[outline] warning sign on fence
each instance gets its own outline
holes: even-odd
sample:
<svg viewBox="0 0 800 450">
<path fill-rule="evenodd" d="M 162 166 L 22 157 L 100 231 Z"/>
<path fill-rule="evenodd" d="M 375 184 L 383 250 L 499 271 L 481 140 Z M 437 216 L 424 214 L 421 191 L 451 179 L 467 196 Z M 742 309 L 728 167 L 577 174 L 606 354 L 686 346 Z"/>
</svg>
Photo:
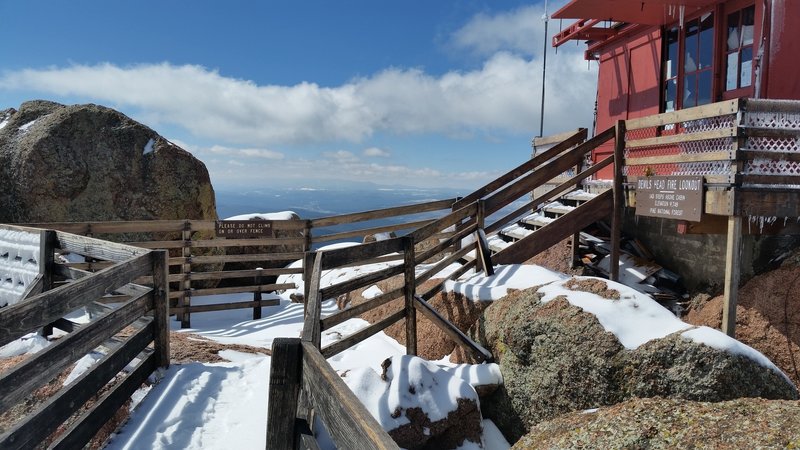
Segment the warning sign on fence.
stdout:
<svg viewBox="0 0 800 450">
<path fill-rule="evenodd" d="M 215 230 L 217 237 L 234 238 L 273 237 L 273 222 L 266 220 L 227 220 L 223 221 L 216 221 Z"/>
</svg>

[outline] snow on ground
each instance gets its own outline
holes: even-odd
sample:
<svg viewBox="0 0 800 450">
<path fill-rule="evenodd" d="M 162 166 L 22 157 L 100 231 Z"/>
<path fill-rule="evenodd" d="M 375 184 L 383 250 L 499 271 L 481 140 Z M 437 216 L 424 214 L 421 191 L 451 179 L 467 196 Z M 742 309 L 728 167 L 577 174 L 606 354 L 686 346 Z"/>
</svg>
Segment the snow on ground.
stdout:
<svg viewBox="0 0 800 450">
<path fill-rule="evenodd" d="M 281 211 L 283 212 L 263 213 L 255 213 L 232 216 L 223 220 L 291 220 L 297 217 L 296 213 L 292 211 Z"/>
<path fill-rule="evenodd" d="M 223 351 L 221 356 L 230 362 L 177 364 L 171 366 L 158 384 L 135 395 L 136 401 L 144 397 L 132 414 L 129 422 L 114 436 L 109 449 L 180 449 L 264 448 L 270 356 Z M 715 330 L 685 324 L 646 295 L 624 285 L 600 279 L 621 295 L 619 300 L 604 299 L 595 294 L 571 290 L 567 285 L 570 280 L 595 280 L 589 277 L 571 277 L 536 266 L 526 265 L 496 266 L 494 275 L 489 277 L 471 272 L 454 281 L 446 282 L 447 291 L 459 292 L 474 300 L 496 300 L 506 295 L 509 289 L 522 289 L 537 286 L 544 295 L 542 301 L 549 301 L 559 296 L 595 315 L 606 330 L 614 333 L 627 348 L 634 348 L 650 340 L 680 331 L 685 338 L 748 357 L 780 373 L 778 369 L 761 354 Z M 406 357 L 404 347 L 383 333 L 379 333 L 328 360 L 331 366 L 344 377 L 357 396 L 373 407 L 373 413 L 379 420 L 392 415 L 380 409 L 387 402 L 369 401 L 392 393 L 368 380 L 380 379 L 381 363 L 388 358 L 409 363 L 395 365 L 413 373 L 409 383 L 436 384 L 440 373 L 454 374 L 472 385 L 501 383 L 502 377 L 497 364 L 455 365 L 440 361 L 418 365 Z M 263 307 L 263 319 L 252 320 L 252 310 L 246 309 L 192 314 L 192 329 L 179 330 L 179 322 L 171 320 L 171 329 L 181 332 L 193 332 L 224 344 L 241 344 L 269 348 L 276 337 L 300 337 L 303 320 L 303 305 L 290 302 L 289 294 L 304 289 L 299 275 L 281 276 L 281 282 L 295 282 L 298 288 L 272 296 L 280 300 L 279 306 Z M 400 262 L 387 262 L 324 272 L 322 287 L 382 269 Z M 0 348 L 0 358 L 34 351 L 47 345 L 47 341 L 34 333 Z M 352 319 L 322 333 L 323 347 L 368 326 L 367 321 Z M 509 445 L 490 421 L 484 421 L 484 441 L 486 449 L 507 449 Z M 247 293 L 194 298 L 193 305 L 247 300 Z M 426 400 L 425 407 L 430 414 L 447 413 L 447 399 L 437 397 L 441 392 Z M 337 312 L 334 300 L 323 301 L 322 314 L 326 316 Z M 365 288 L 366 296 L 380 295 L 376 286 Z M 331 442 L 321 437 L 322 448 L 330 448 Z M 467 443 L 462 449 L 477 448 Z M 80 319 L 80 312 L 75 312 L 73 319 Z M 355 244 L 336 244 L 333 248 Z M 456 266 L 443 271 L 449 274 Z M 93 362 L 87 359 L 81 367 Z"/>
</svg>

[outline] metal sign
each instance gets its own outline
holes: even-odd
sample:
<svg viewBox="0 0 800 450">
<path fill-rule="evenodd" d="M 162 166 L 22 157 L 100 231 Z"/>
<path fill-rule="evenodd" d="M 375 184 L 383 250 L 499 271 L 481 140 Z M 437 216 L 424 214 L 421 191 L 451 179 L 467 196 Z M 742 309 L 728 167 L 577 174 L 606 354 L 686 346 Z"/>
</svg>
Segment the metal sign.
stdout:
<svg viewBox="0 0 800 450">
<path fill-rule="evenodd" d="M 639 178 L 636 184 L 636 215 L 700 222 L 702 213 L 703 197 L 703 178 L 694 176 L 652 176 Z"/>
<path fill-rule="evenodd" d="M 226 220 L 222 221 L 216 221 L 215 226 L 216 237 L 235 238 L 271 237 L 273 237 L 273 222 L 265 220 Z"/>
</svg>

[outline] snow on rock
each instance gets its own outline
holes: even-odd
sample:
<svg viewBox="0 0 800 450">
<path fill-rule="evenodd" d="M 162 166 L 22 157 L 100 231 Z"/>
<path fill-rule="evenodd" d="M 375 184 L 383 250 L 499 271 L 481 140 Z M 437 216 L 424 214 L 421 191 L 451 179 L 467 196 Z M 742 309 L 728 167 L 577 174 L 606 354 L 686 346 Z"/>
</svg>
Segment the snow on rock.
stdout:
<svg viewBox="0 0 800 450">
<path fill-rule="evenodd" d="M 19 130 L 24 133 L 25 132 L 26 132 L 35 124 L 36 120 L 33 120 L 19 127 Z"/>
<path fill-rule="evenodd" d="M 691 326 L 683 322 L 651 298 L 628 286 L 605 279 L 593 277 L 574 277 L 568 279 L 551 283 L 537 290 L 544 295 L 541 300 L 544 304 L 559 296 L 565 296 L 570 303 L 596 316 L 602 326 L 617 337 L 621 344 L 629 349 L 633 349 L 653 339 L 661 338 L 671 333 L 689 328 Z M 607 285 L 608 289 L 619 291 L 620 296 L 619 300 L 605 299 L 594 293 L 575 290 L 566 287 L 571 283 L 582 280 L 596 280 Z"/>
<path fill-rule="evenodd" d="M 494 363 L 472 364 L 451 364 L 446 358 L 442 361 L 437 361 L 441 369 L 465 381 L 479 391 L 482 387 L 493 386 L 495 388 L 503 383 L 503 379 L 499 364 Z"/>
<path fill-rule="evenodd" d="M 0 307 L 16 304 L 39 273 L 39 256 L 40 234 L 12 228 L 0 228 Z"/>
<path fill-rule="evenodd" d="M 282 212 L 262 213 L 252 213 L 233 216 L 229 217 L 223 220 L 290 220 L 297 219 L 299 216 L 295 212 L 291 211 L 280 211 Z"/>
<path fill-rule="evenodd" d="M 153 153 L 154 149 L 155 140 L 151 137 L 143 149 L 143 155 L 147 155 L 148 154 Z"/>
<path fill-rule="evenodd" d="M 443 287 L 448 292 L 457 292 L 474 301 L 481 301 L 498 300 L 506 296 L 509 289 L 524 289 L 561 280 L 567 280 L 568 276 L 539 266 L 531 265 L 504 265 L 495 267 L 495 274 L 488 277 L 482 273 L 471 275 L 466 275 L 455 281 L 448 280 Z"/>
<path fill-rule="evenodd" d="M 383 294 L 383 291 L 375 285 L 372 285 L 363 291 L 361 295 L 366 299 L 371 299 Z"/>
<path fill-rule="evenodd" d="M 717 330 L 704 326 L 700 326 L 681 333 L 682 337 L 689 339 L 697 343 L 704 344 L 715 349 L 742 356 L 754 361 L 763 367 L 770 369 L 777 373 L 784 375 L 788 382 L 792 384 L 791 380 L 764 355 L 753 348 Z"/>
<path fill-rule="evenodd" d="M 412 445 L 416 448 L 431 440 L 442 443 L 441 448 L 454 448 L 464 443 L 464 437 L 480 445 L 481 423 L 477 393 L 469 384 L 433 363 L 415 356 L 399 355 L 385 360 L 382 364 L 383 371 L 381 375 L 369 368 L 360 368 L 346 374 L 344 381 L 359 397 L 368 410 L 402 448 Z M 449 446 L 445 442 L 456 442 Z M 461 437 L 453 437 L 454 432 Z"/>
<path fill-rule="evenodd" d="M 35 332 L 23 336 L 1 347 L 0 348 L 0 359 L 4 358 L 8 358 L 25 354 L 33 354 L 47 347 L 50 343 L 46 338 Z"/>
<path fill-rule="evenodd" d="M 63 382 L 63 386 L 66 386 L 81 376 L 105 356 L 98 352 L 92 351 L 77 361 L 73 369 Z"/>
</svg>

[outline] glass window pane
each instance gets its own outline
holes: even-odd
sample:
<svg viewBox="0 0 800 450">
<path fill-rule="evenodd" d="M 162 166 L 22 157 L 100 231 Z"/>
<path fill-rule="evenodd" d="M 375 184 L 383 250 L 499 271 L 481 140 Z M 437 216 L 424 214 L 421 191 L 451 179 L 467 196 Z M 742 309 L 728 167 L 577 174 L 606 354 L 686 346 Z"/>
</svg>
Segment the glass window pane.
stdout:
<svg viewBox="0 0 800 450">
<path fill-rule="evenodd" d="M 712 93 L 712 70 L 707 70 L 699 73 L 697 79 L 697 105 L 702 105 L 706 104 L 711 103 Z"/>
<path fill-rule="evenodd" d="M 678 40 L 679 32 L 677 28 L 671 28 L 667 34 L 667 52 L 668 58 L 665 67 L 665 78 L 674 78 L 678 73 L 678 53 L 679 55 Z"/>
<path fill-rule="evenodd" d="M 726 62 L 726 79 L 725 90 L 730 90 L 737 89 L 738 85 L 737 85 L 739 78 L 739 56 L 738 52 L 734 52 L 727 55 Z"/>
<path fill-rule="evenodd" d="M 739 11 L 728 15 L 727 34 L 727 48 L 729 51 L 734 50 L 739 48 L 739 42 L 740 38 L 739 31 Z"/>
<path fill-rule="evenodd" d="M 684 83 L 683 96 L 683 102 L 682 107 L 685 108 L 689 107 L 696 106 L 697 102 L 696 91 L 696 74 L 685 75 Z"/>
<path fill-rule="evenodd" d="M 753 44 L 754 16 L 755 10 L 755 6 L 751 6 L 742 10 L 742 45 L 749 45 Z"/>
<path fill-rule="evenodd" d="M 713 52 L 714 38 L 713 23 L 714 25 L 713 13 L 708 13 L 701 18 L 701 30 L 699 36 L 699 69 L 711 67 L 713 59 Z"/>
<path fill-rule="evenodd" d="M 699 22 L 697 19 L 686 24 L 685 43 L 684 73 L 693 72 L 697 70 L 698 58 L 698 44 Z"/>
<path fill-rule="evenodd" d="M 752 47 L 747 47 L 742 49 L 741 56 L 741 62 L 740 87 L 749 87 L 752 83 L 752 67 L 753 51 Z"/>
<path fill-rule="evenodd" d="M 664 96 L 664 112 L 674 111 L 676 106 L 677 94 L 677 79 L 667 80 Z"/>
</svg>

